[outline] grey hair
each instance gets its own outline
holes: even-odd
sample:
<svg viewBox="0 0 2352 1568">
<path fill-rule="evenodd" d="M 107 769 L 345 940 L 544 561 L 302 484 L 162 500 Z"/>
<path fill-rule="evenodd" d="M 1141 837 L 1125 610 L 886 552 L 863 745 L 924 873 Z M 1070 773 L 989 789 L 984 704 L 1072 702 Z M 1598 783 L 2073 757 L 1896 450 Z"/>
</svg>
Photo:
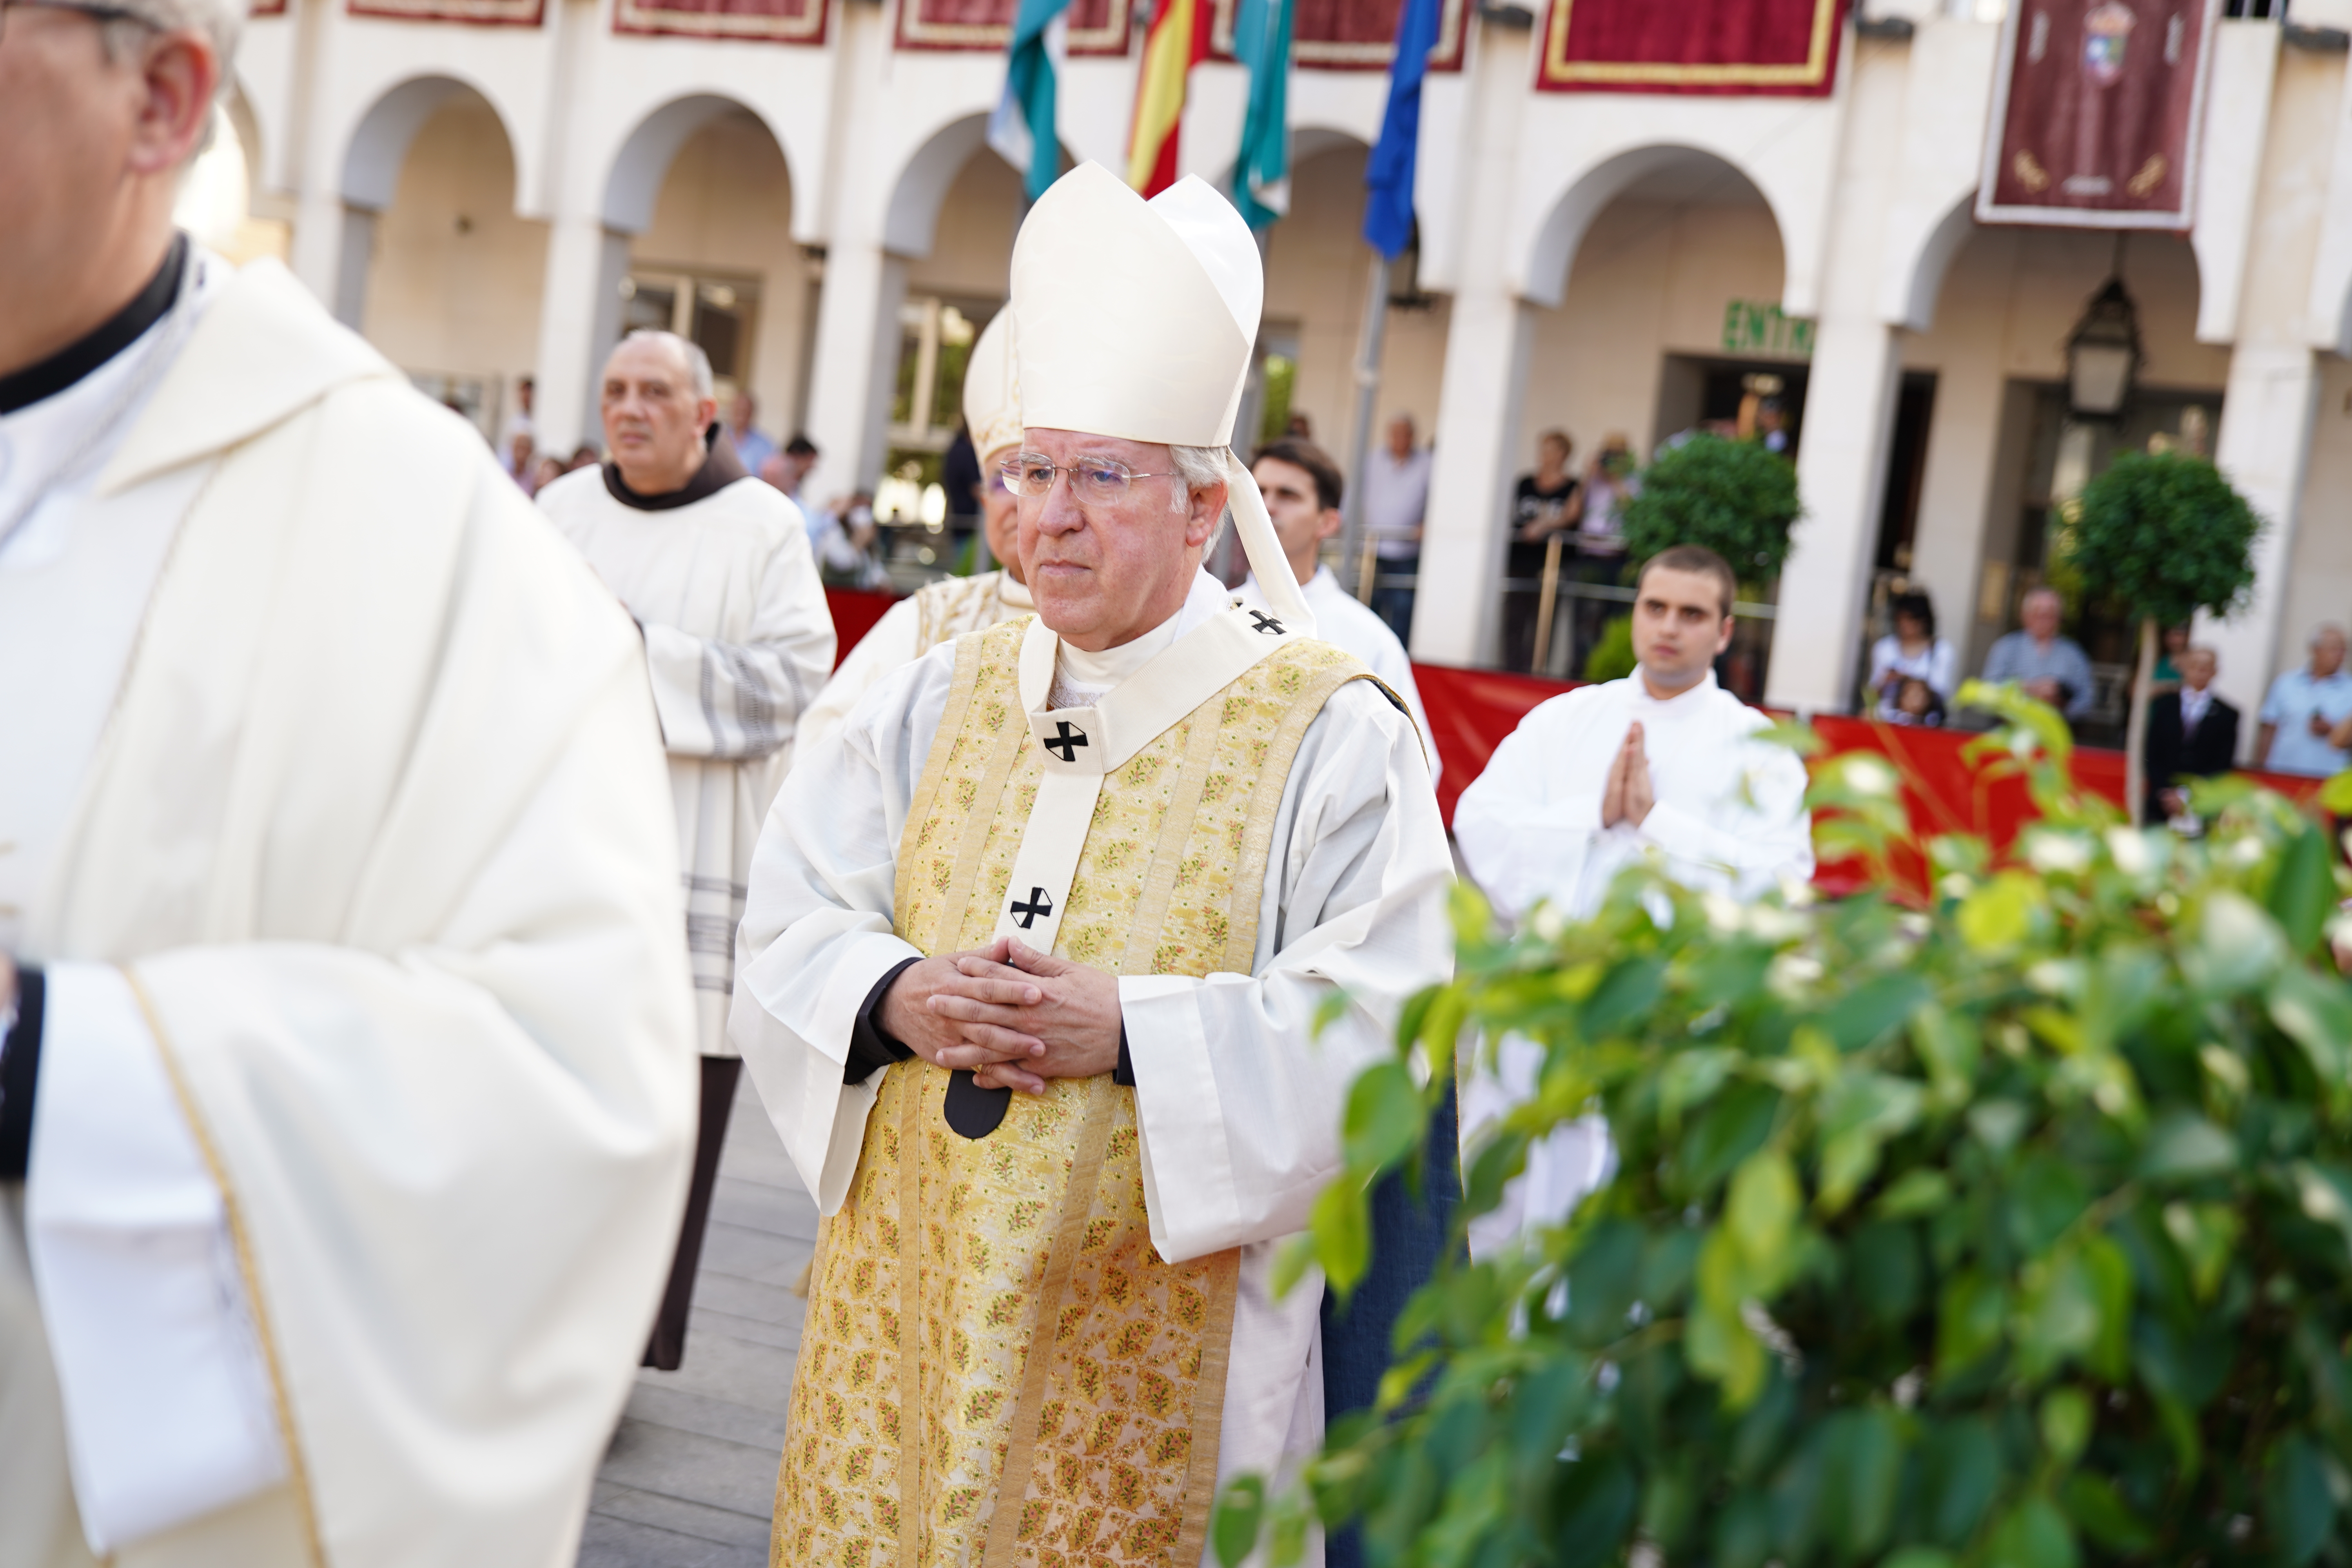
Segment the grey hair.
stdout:
<svg viewBox="0 0 2352 1568">
<path fill-rule="evenodd" d="M 133 63 L 150 38 L 158 33 L 193 31 L 202 34 L 213 47 L 221 68 L 215 103 L 226 97 L 233 79 L 232 66 L 246 18 L 247 0 L 116 0 L 131 16 L 105 21 L 100 33 L 109 61 L 119 66 Z M 211 145 L 215 132 L 210 124 L 194 152 L 198 154 Z"/>
<path fill-rule="evenodd" d="M 623 342 L 652 341 L 663 343 L 680 354 L 688 368 L 694 392 L 698 398 L 715 398 L 715 376 L 708 353 L 698 344 L 672 331 L 656 329 L 639 329 L 627 333 Z"/>
<path fill-rule="evenodd" d="M 2340 642 L 2347 641 L 2346 630 L 2340 624 L 2332 621 L 2323 623 L 2314 629 L 2307 646 L 2315 646 L 2322 637 L 2333 636 Z"/>
<path fill-rule="evenodd" d="M 1188 510 L 1192 494 L 1224 482 L 1232 453 L 1229 447 L 1198 447 L 1170 445 L 1171 468 L 1183 482 L 1183 489 L 1175 499 L 1175 509 L 1180 511 Z M 1223 528 L 1232 517 L 1230 503 L 1223 510 L 1204 550 L 1213 550 Z"/>
</svg>

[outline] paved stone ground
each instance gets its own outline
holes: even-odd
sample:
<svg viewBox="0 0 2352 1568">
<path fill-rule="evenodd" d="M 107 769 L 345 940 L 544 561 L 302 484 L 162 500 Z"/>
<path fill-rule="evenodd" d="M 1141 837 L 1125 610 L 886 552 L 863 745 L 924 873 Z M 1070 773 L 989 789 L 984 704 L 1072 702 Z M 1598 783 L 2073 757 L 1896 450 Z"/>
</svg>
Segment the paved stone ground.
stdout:
<svg viewBox="0 0 2352 1568">
<path fill-rule="evenodd" d="M 683 1366 L 674 1373 L 642 1371 L 597 1482 L 578 1561 L 580 1568 L 765 1568 L 772 1499 L 804 1303 L 786 1289 L 812 1256 L 818 1217 L 745 1075 L 733 1110 L 698 1282 Z"/>
</svg>

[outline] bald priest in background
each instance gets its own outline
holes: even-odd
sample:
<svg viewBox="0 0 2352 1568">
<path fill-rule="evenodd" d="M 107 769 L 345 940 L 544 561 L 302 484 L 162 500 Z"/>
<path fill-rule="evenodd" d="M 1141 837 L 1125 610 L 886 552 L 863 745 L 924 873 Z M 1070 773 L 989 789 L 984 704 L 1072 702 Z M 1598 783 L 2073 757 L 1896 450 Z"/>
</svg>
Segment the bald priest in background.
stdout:
<svg viewBox="0 0 2352 1568">
<path fill-rule="evenodd" d="M 643 637 L 675 806 L 684 915 L 682 936 L 696 989 L 700 1100 L 693 1182 L 645 1364 L 667 1371 L 682 1365 L 692 1294 L 740 1062 L 726 1037 L 736 932 L 758 828 L 790 763 L 798 723 L 832 666 L 835 634 L 804 524 L 796 506 L 772 485 L 746 474 L 726 445 L 709 440 L 717 408 L 712 366 L 701 347 L 667 331 L 635 331 L 613 350 L 600 381 L 600 412 L 611 460 L 551 481 L 537 500 L 628 611 Z"/>
<path fill-rule="evenodd" d="M 0 1559 L 8 1567 L 559 1568 L 572 1562 L 592 1482 L 642 1347 L 685 1187 L 695 1069 L 669 804 L 639 641 L 627 618 L 501 471 L 477 432 L 428 400 L 271 261 L 235 271 L 173 230 L 173 198 L 226 81 L 242 8 L 218 0 L 43 0 L 0 13 Z"/>
<path fill-rule="evenodd" d="M 1340 1112 L 1355 1073 L 1383 1056 L 1403 1000 L 1450 972 L 1449 852 L 1414 726 L 1356 658 L 1304 633 L 1314 625 L 1249 474 L 1227 447 L 1258 323 L 1264 274 L 1250 230 L 1222 195 L 1190 178 L 1148 204 L 1097 164 L 1060 180 L 1027 215 L 1013 256 L 1011 305 L 1024 438 L 1007 472 L 1020 499 L 1018 550 L 1038 613 L 958 638 L 886 676 L 787 778 L 755 859 L 733 1026 L 764 1102 L 824 1215 L 778 1490 L 772 1551 L 777 1563 L 1030 1562 L 1187 1568 L 1210 1560 L 1205 1530 L 1219 1481 L 1313 1451 L 1324 1429 L 1317 1279 L 1276 1297 L 1273 1260 L 1340 1164 Z M 1228 504 L 1270 608 L 1238 605 L 1199 563 Z"/>
</svg>

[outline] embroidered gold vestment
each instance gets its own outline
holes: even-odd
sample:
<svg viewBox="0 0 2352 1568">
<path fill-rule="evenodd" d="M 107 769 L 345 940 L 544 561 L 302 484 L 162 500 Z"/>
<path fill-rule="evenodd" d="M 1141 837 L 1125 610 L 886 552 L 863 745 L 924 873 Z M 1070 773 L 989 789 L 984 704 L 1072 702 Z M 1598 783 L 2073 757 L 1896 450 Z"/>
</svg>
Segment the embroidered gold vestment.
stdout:
<svg viewBox="0 0 2352 1568">
<path fill-rule="evenodd" d="M 1043 1095 L 1013 1094 L 1000 1125 L 980 1139 L 951 1131 L 943 1111 L 952 1075 L 914 1058 L 887 1069 L 845 1203 L 821 1230 L 779 1481 L 772 1562 L 851 1568 L 1066 1568 L 1198 1563 L 1213 1500 L 1239 1254 L 1230 1251 L 1171 1266 L 1153 1251 L 1145 1202 L 1134 1090 L 1102 1078 L 1050 1079 Z M 1333 691 L 1367 672 L 1337 647 L 1289 639 L 1105 775 L 1058 923 L 1055 953 L 1118 974 L 1249 973 L 1276 815 L 1301 739 Z M 982 946 L 994 931 L 1045 766 L 1017 687 L 1027 616 L 958 640 L 952 689 L 898 845 L 895 906 L 898 934 L 928 955 Z"/>
</svg>

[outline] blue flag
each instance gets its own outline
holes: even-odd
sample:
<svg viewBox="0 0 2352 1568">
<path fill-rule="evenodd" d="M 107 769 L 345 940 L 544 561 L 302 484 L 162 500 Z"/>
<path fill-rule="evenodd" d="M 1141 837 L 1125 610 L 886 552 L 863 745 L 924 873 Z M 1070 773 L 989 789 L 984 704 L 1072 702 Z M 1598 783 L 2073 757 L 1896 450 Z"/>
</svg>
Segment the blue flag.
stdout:
<svg viewBox="0 0 2352 1568">
<path fill-rule="evenodd" d="M 1294 0 L 1239 0 L 1234 25 L 1234 53 L 1249 73 L 1249 95 L 1232 190 L 1235 206 L 1254 230 L 1265 227 L 1287 211 L 1289 194 L 1287 172 L 1288 137 L 1286 102 L 1293 27 Z"/>
<path fill-rule="evenodd" d="M 1061 153 L 1057 132 L 1056 90 L 1059 67 L 1065 56 L 1066 12 L 1070 0 L 1021 0 L 1009 45 L 1007 79 L 1002 100 L 991 117 L 987 138 L 992 147 L 1014 167 L 1024 172 L 1026 198 L 1034 204 L 1060 174 Z"/>
<path fill-rule="evenodd" d="M 1411 244 L 1421 96 L 1429 56 L 1437 42 L 1440 0 L 1402 0 L 1388 96 L 1380 139 L 1367 163 L 1368 199 L 1363 227 L 1363 237 L 1387 258 L 1393 260 Z"/>
</svg>

